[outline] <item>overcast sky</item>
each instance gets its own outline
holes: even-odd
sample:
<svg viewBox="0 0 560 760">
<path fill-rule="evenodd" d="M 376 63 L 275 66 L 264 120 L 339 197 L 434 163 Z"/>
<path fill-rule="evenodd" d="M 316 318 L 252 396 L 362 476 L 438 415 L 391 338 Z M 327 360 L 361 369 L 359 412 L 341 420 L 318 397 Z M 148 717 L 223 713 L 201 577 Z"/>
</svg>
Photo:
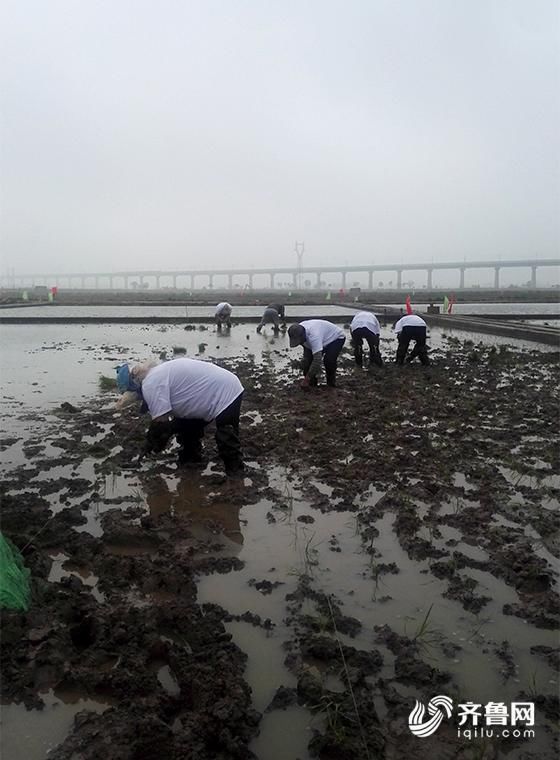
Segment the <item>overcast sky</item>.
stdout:
<svg viewBox="0 0 560 760">
<path fill-rule="evenodd" d="M 295 241 L 305 241 L 304 264 L 313 265 L 558 256 L 560 244 L 559 114 L 560 4 L 555 0 L 279 0 L 3 0 L 1 6 L 1 213 L 2 271 L 73 271 L 293 264 Z"/>
</svg>

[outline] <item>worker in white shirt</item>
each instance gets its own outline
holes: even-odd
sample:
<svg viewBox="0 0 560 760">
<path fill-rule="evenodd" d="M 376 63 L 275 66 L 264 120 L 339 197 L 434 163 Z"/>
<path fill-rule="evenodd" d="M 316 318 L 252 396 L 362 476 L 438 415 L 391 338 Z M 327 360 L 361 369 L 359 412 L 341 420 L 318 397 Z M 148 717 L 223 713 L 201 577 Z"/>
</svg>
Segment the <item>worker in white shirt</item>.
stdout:
<svg viewBox="0 0 560 760">
<path fill-rule="evenodd" d="M 379 348 L 380 330 L 380 325 L 376 316 L 372 312 L 362 311 L 356 314 L 352 320 L 350 327 L 352 343 L 355 361 L 359 367 L 363 367 L 363 340 L 365 339 L 369 347 L 370 353 L 369 359 L 370 365 L 374 364 L 381 367 L 383 363 Z"/>
<path fill-rule="evenodd" d="M 288 333 L 291 347 L 302 345 L 304 350 L 303 359 L 303 368 L 304 378 L 302 382 L 303 387 L 309 385 L 314 386 L 318 385 L 318 377 L 321 371 L 321 359 L 324 363 L 327 386 L 335 387 L 336 381 L 337 360 L 345 341 L 345 336 L 343 330 L 327 320 L 311 319 L 290 326 Z"/>
<path fill-rule="evenodd" d="M 217 305 L 215 311 L 215 322 L 216 322 L 218 331 L 221 331 L 223 326 L 227 327 L 228 329 L 231 328 L 231 320 L 232 306 L 226 302 L 222 302 Z"/>
<path fill-rule="evenodd" d="M 405 358 L 407 363 L 412 362 L 417 355 L 423 365 L 428 365 L 429 361 L 426 343 L 426 322 L 420 317 L 414 314 L 410 314 L 402 317 L 396 324 L 394 328 L 398 341 L 398 345 L 396 359 L 396 364 L 403 365 Z M 414 348 L 407 358 L 406 356 L 409 345 L 411 341 L 415 342 Z"/>
<path fill-rule="evenodd" d="M 239 418 L 244 389 L 236 375 L 210 362 L 185 358 L 181 358 L 155 365 L 151 363 L 140 364 L 130 368 L 127 363 L 117 369 L 117 384 L 121 392 L 132 391 L 142 398 L 152 418 L 148 431 L 145 452 L 162 452 L 174 434 L 179 444 L 179 465 L 203 466 L 207 462 L 203 455 L 202 442 L 205 427 L 214 420 L 216 428 L 215 438 L 219 454 L 225 465 L 226 475 L 234 477 L 240 475 L 244 468 L 239 437 Z"/>
</svg>

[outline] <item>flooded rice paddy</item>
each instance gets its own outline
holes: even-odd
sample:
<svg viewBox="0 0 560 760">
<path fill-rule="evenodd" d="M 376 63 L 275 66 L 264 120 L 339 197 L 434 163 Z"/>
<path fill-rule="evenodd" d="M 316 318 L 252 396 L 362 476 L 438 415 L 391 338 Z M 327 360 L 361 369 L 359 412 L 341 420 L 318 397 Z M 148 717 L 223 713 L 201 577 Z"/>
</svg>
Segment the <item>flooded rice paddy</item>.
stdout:
<svg viewBox="0 0 560 760">
<path fill-rule="evenodd" d="M 3 307 L 0 311 L 0 316 L 33 317 L 47 317 L 54 316 L 58 318 L 81 317 L 141 317 L 146 318 L 154 316 L 163 317 L 206 317 L 213 319 L 215 311 L 215 306 L 207 305 L 161 305 L 156 303 L 149 305 L 107 305 L 91 306 L 50 304 L 46 303 L 42 305 L 19 307 Z M 348 307 L 326 304 L 310 306 L 300 306 L 294 305 L 285 307 L 286 318 L 291 319 L 320 316 L 339 315 L 351 315 L 355 313 L 355 309 Z M 263 311 L 263 307 L 244 305 L 234 305 L 233 310 L 234 317 L 260 317 Z"/>
<path fill-rule="evenodd" d="M 558 688 L 558 566 L 560 477 L 558 447 L 558 353 L 507 339 L 431 329 L 431 367 L 392 365 L 396 343 L 386 327 L 381 334 L 385 367 L 357 370 L 348 349 L 341 357 L 337 390 L 304 391 L 298 386 L 300 349 L 289 349 L 286 335 L 256 335 L 254 325 L 237 325 L 225 336 L 212 327 L 187 331 L 180 327 L 16 325 L 2 328 L 5 426 L 0 442 L 4 479 L 2 530 L 22 551 L 32 575 L 32 605 L 27 614 L 3 612 L 3 758 L 85 757 L 302 759 L 319 758 L 554 758 L 557 752 Z M 203 471 L 179 470 L 173 448 L 132 471 L 126 466 L 141 447 L 147 420 L 132 410 L 116 410 L 114 393 L 99 390 L 99 376 L 112 376 L 117 363 L 171 357 L 184 354 L 218 362 L 238 374 L 246 388 L 242 416 L 242 439 L 247 465 L 243 483 L 225 479 L 210 429 L 205 436 L 210 462 Z M 460 738 L 450 721 L 425 740 L 413 736 L 406 723 L 417 698 L 425 704 L 441 693 L 457 702 L 536 702 L 535 736 L 526 740 Z"/>
</svg>

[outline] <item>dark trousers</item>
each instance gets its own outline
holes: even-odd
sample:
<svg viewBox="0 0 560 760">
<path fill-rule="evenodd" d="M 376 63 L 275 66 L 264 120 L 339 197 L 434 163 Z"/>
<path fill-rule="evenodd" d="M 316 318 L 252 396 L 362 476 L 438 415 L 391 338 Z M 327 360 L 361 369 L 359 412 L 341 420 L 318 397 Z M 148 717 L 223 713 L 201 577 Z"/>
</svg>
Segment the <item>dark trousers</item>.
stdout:
<svg viewBox="0 0 560 760">
<path fill-rule="evenodd" d="M 403 365 L 411 340 L 415 341 L 414 347 L 407 359 L 407 363 L 412 362 L 417 355 L 423 365 L 428 365 L 429 361 L 426 343 L 426 327 L 422 326 L 404 326 L 398 337 L 398 346 L 396 360 L 397 364 Z"/>
<path fill-rule="evenodd" d="M 223 326 L 230 330 L 232 325 L 230 316 L 224 317 L 222 318 L 216 315 L 215 319 L 217 326 L 218 333 L 221 332 Z"/>
<path fill-rule="evenodd" d="M 351 332 L 355 361 L 358 366 L 363 367 L 363 340 L 366 339 L 370 352 L 370 364 L 373 363 L 381 367 L 383 363 L 379 348 L 379 335 L 374 333 L 366 327 L 360 327 Z"/>
<path fill-rule="evenodd" d="M 343 337 L 330 343 L 323 348 L 323 361 L 325 370 L 327 385 L 334 387 L 336 384 L 336 378 L 337 360 L 345 341 Z M 313 357 L 311 350 L 304 346 L 303 367 L 303 373 L 306 375 L 311 365 Z M 311 378 L 311 385 L 317 385 L 317 378 Z"/>
<path fill-rule="evenodd" d="M 219 454 L 224 463 L 227 475 L 242 471 L 244 467 L 239 436 L 239 421 L 243 392 L 215 418 L 216 427 L 215 438 Z M 198 419 L 176 419 L 177 439 L 180 446 L 179 463 L 203 463 L 202 442 L 205 428 L 208 423 L 204 420 Z"/>
<path fill-rule="evenodd" d="M 267 324 L 272 324 L 274 332 L 278 333 L 280 328 L 279 321 L 279 317 L 278 313 L 267 314 L 266 310 L 257 328 L 257 333 L 260 333 L 263 327 Z"/>
</svg>

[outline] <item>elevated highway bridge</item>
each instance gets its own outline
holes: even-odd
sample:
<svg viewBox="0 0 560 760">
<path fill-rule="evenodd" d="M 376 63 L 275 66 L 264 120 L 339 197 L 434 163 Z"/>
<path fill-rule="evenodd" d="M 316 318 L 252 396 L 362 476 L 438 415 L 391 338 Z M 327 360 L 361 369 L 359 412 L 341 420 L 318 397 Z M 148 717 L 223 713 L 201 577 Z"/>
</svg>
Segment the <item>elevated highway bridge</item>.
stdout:
<svg viewBox="0 0 560 760">
<path fill-rule="evenodd" d="M 128 289 L 132 287 L 144 287 L 151 281 L 157 290 L 162 287 L 195 289 L 204 286 L 214 288 L 216 278 L 222 278 L 220 286 L 230 289 L 241 282 L 252 289 L 255 276 L 268 277 L 270 289 L 274 289 L 277 278 L 281 276 L 289 278 L 295 290 L 301 288 L 304 277 L 311 280 L 312 287 L 324 287 L 323 277 L 327 274 L 339 275 L 343 288 L 347 287 L 348 274 L 367 273 L 369 289 L 373 289 L 374 273 L 396 273 L 396 289 L 403 289 L 403 272 L 426 272 L 426 289 L 433 289 L 433 272 L 441 270 L 456 270 L 458 274 L 457 288 L 465 288 L 465 273 L 469 270 L 489 269 L 494 271 L 494 288 L 500 288 L 500 274 L 503 269 L 520 268 L 529 270 L 531 287 L 537 288 L 537 272 L 541 267 L 560 269 L 560 258 L 525 259 L 415 263 L 404 264 L 400 263 L 333 266 L 303 266 L 240 268 L 200 268 L 169 270 L 151 269 L 58 273 L 52 272 L 4 275 L 0 277 L 0 287 L 31 287 L 39 285 L 91 288 Z M 553 281 L 559 280 L 557 274 Z"/>
</svg>

